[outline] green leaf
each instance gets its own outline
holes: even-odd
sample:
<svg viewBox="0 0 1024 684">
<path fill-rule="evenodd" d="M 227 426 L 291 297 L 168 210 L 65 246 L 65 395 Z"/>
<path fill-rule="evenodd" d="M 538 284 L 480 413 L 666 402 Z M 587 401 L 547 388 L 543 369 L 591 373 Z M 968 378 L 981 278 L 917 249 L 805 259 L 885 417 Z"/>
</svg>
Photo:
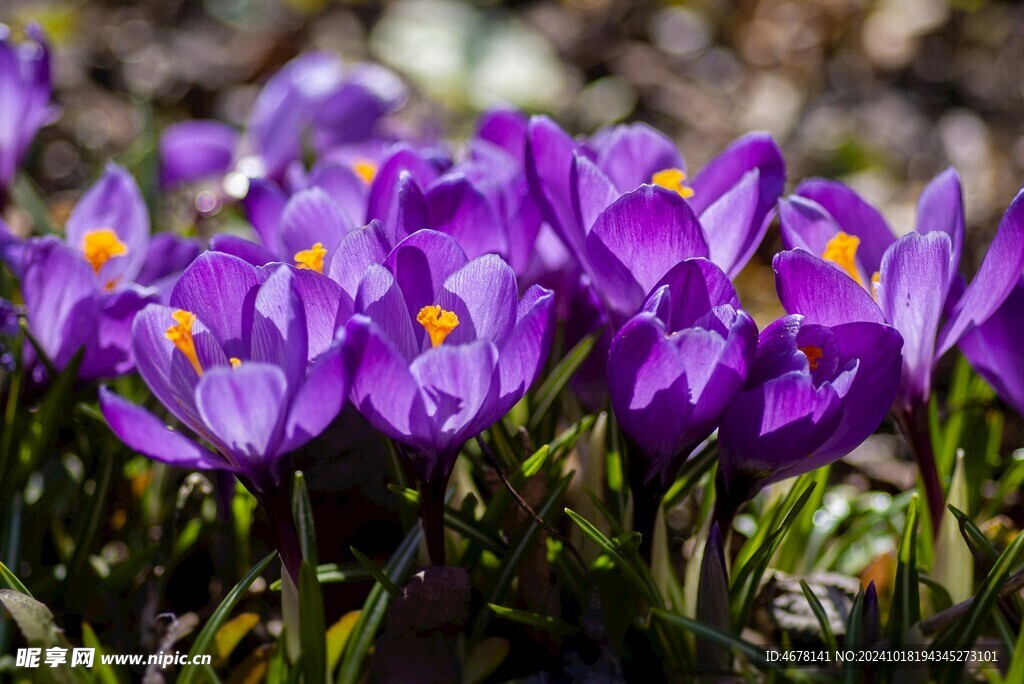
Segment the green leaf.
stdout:
<svg viewBox="0 0 1024 684">
<path fill-rule="evenodd" d="M 833 631 L 827 614 L 822 604 L 806 581 L 801 578 L 800 585 L 802 590 L 819 624 L 824 642 L 828 646 L 829 650 L 834 651 L 837 649 L 837 641 Z"/>
<path fill-rule="evenodd" d="M 1010 661 L 1010 665 L 1004 680 L 1006 682 L 1024 682 L 1024 629 L 1020 629 L 1018 633 L 1013 649 L 1013 654 Z"/>
<path fill-rule="evenodd" d="M 397 597 L 400 593 L 399 589 L 389 578 L 379 566 L 353 546 L 349 546 L 350 550 L 360 564 L 383 588 L 393 598 Z"/>
<path fill-rule="evenodd" d="M 497 604 L 504 600 L 506 591 L 526 558 L 526 554 L 536 541 L 541 529 L 536 520 L 529 518 L 518 536 L 510 545 L 498 570 L 498 576 L 491 588 L 486 602 Z M 569 473 L 558 482 L 535 511 L 540 518 L 547 521 L 564 496 L 574 473 Z M 470 642 L 475 643 L 482 637 L 490 615 L 488 611 L 480 611 L 471 634 Z"/>
<path fill-rule="evenodd" d="M 485 639 L 476 645 L 470 652 L 465 661 L 462 676 L 462 684 L 482 684 L 506 659 L 510 651 L 509 641 L 502 638 L 494 637 Z"/>
<path fill-rule="evenodd" d="M 729 649 L 745 658 L 749 663 L 759 670 L 767 671 L 774 667 L 767 662 L 764 649 L 731 634 L 692 619 L 657 608 L 653 608 L 651 612 L 652 617 L 670 626 L 690 632 L 699 637 L 724 648 Z"/>
<path fill-rule="evenodd" d="M 968 508 L 968 499 L 963 450 L 957 450 L 952 481 L 947 495 L 947 509 L 944 513 L 941 527 L 936 541 L 934 562 L 931 567 L 931 578 L 947 591 L 953 603 L 965 600 L 972 595 L 974 587 L 974 564 L 970 548 L 957 528 L 957 518 L 948 507 Z"/>
<path fill-rule="evenodd" d="M 196 638 L 189 652 L 190 663 L 194 656 L 210 654 L 212 650 L 212 643 L 217 632 L 226 621 L 237 604 L 251 585 L 267 566 L 276 556 L 277 552 L 273 551 L 253 567 L 232 589 L 211 616 Z M 192 665 L 184 665 L 175 684 L 191 684 L 202 671 L 199 667 Z"/>
<path fill-rule="evenodd" d="M 535 403 L 528 427 L 531 431 L 537 428 L 541 423 L 559 395 L 572 377 L 589 355 L 600 337 L 604 332 L 604 328 L 599 328 L 582 339 L 550 372 L 535 394 Z"/>
<path fill-rule="evenodd" d="M 70 650 L 71 646 L 55 622 L 53 615 L 46 605 L 23 593 L 8 589 L 0 589 L 0 604 L 10 613 L 29 646 L 42 648 L 57 647 Z M 88 680 L 84 670 L 75 670 L 66 663 L 45 673 L 53 680 L 62 684 Z"/>
<path fill-rule="evenodd" d="M 771 519 L 777 519 L 790 499 L 798 494 L 796 501 L 789 508 L 781 522 L 762 540 L 747 561 L 737 569 L 735 564 L 729 593 L 732 600 L 731 613 L 731 623 L 734 630 L 738 632 L 745 624 L 763 576 L 772 558 L 786 536 L 790 528 L 816 488 L 815 481 L 805 480 L 805 485 L 801 488 L 798 482 L 776 508 Z"/>
<path fill-rule="evenodd" d="M 390 595 L 379 582 L 374 584 L 367 596 L 355 627 L 347 642 L 337 680 L 338 684 L 355 684 L 359 681 L 363 663 L 371 647 L 378 628 L 384 618 L 391 599 Z M 422 537 L 422 528 L 418 526 L 411 529 L 390 560 L 384 571 L 392 584 L 404 583 L 413 567 Z"/>
<path fill-rule="evenodd" d="M 468 513 L 445 505 L 444 520 L 447 528 L 457 532 L 461 535 L 482 547 L 499 555 L 505 552 L 505 544 L 499 537 L 484 526 Z M 420 504 L 420 493 L 414 489 L 399 487 L 389 483 L 387 488 L 400 497 L 400 501 L 407 506 L 418 508 Z"/>
<path fill-rule="evenodd" d="M 892 600 L 888 626 L 889 637 L 894 646 L 902 646 L 911 626 L 920 620 L 919 583 L 917 561 L 917 527 L 919 507 L 919 500 L 916 494 L 911 498 L 907 511 L 899 550 L 894 593 Z"/>
<path fill-rule="evenodd" d="M 31 593 L 17 577 L 7 566 L 0 562 L 0 585 L 4 588 L 12 590 L 30 597 L 32 597 Z"/>
<path fill-rule="evenodd" d="M 487 605 L 499 618 L 506 619 L 558 635 L 566 635 L 576 633 L 579 629 L 554 617 L 523 610 L 518 610 L 490 603 Z"/>
<path fill-rule="evenodd" d="M 662 506 L 664 510 L 669 511 L 685 499 L 717 461 L 717 441 L 689 459 L 682 466 L 676 479 L 663 498 Z"/>
<path fill-rule="evenodd" d="M 650 606 L 663 606 L 664 602 L 656 586 L 637 569 L 635 565 L 624 556 L 622 545 L 614 542 L 606 537 L 597 527 L 574 511 L 566 507 L 565 512 L 584 533 L 588 537 L 597 544 L 606 555 L 613 561 L 623 574 L 641 593 Z"/>
<path fill-rule="evenodd" d="M 946 628 L 935 640 L 935 648 L 947 648 L 955 650 L 966 650 L 971 649 L 989 618 L 999 599 L 1001 591 L 1012 570 L 1020 561 L 1024 547 L 1024 534 L 1018 534 L 998 559 L 982 584 L 980 589 L 973 599 L 965 616 Z M 953 682 L 958 681 L 964 663 L 954 663 L 948 672 L 946 681 Z"/>
<path fill-rule="evenodd" d="M 88 623 L 82 622 L 82 632 L 83 646 L 87 648 L 91 648 L 95 649 L 94 658 L 94 663 L 92 671 L 94 677 L 99 684 L 120 684 L 121 680 L 117 672 L 111 664 L 102 662 L 102 657 L 105 650 L 91 626 Z"/>
<path fill-rule="evenodd" d="M 865 592 L 862 588 L 857 594 L 851 607 L 846 626 L 846 633 L 844 639 L 844 649 L 855 649 L 863 644 L 863 608 L 865 597 Z M 857 667 L 851 662 L 846 662 L 843 667 L 843 684 L 854 684 L 858 682 L 860 673 Z"/>
<path fill-rule="evenodd" d="M 940 612 L 951 607 L 955 603 L 949 593 L 943 585 L 924 575 L 919 575 L 919 581 L 931 591 L 932 595 L 932 606 L 934 612 Z"/>
<path fill-rule="evenodd" d="M 326 633 L 323 599 L 315 570 L 308 560 L 303 560 L 300 567 L 299 578 L 300 639 L 302 656 L 300 662 L 309 684 L 325 682 L 327 674 Z"/>
<path fill-rule="evenodd" d="M 309 561 L 311 568 L 317 567 L 318 563 L 317 557 L 316 536 L 313 514 L 313 510 L 304 474 L 300 471 L 296 471 L 294 475 L 292 497 L 292 513 L 294 518 L 303 560 Z"/>
</svg>

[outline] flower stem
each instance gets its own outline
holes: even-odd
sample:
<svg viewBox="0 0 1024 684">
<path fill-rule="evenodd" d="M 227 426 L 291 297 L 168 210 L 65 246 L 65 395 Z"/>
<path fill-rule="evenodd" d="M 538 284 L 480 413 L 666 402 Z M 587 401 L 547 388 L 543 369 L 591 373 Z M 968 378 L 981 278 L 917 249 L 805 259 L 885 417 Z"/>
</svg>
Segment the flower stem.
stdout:
<svg viewBox="0 0 1024 684">
<path fill-rule="evenodd" d="M 302 559 L 302 553 L 291 507 L 289 487 L 281 486 L 268 493 L 262 494 L 257 498 L 266 511 L 274 529 L 278 551 L 284 566 L 297 586 Z"/>
<path fill-rule="evenodd" d="M 420 515 L 430 561 L 434 566 L 444 566 L 446 562 L 446 556 L 444 532 L 445 478 L 440 478 L 420 482 Z"/>
<path fill-rule="evenodd" d="M 917 406 L 911 409 L 899 408 L 893 411 L 899 429 L 908 443 L 916 459 L 924 488 L 931 520 L 933 537 L 937 536 L 942 522 L 945 505 L 945 497 L 939 478 L 936 462 L 929 432 L 927 410 L 922 406 Z"/>
</svg>

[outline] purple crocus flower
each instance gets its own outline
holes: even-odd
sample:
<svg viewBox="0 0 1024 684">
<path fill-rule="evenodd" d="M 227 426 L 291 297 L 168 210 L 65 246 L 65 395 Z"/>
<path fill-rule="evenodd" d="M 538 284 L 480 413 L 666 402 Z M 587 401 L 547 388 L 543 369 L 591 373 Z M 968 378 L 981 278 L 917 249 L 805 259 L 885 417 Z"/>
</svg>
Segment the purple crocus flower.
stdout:
<svg viewBox="0 0 1024 684">
<path fill-rule="evenodd" d="M 629 320 L 614 337 L 608 360 L 608 381 L 611 404 L 629 446 L 630 479 L 634 495 L 634 526 L 644 534 L 644 544 L 649 546 L 655 518 L 662 497 L 682 463 L 696 447 L 713 432 L 724 409 L 744 383 L 757 345 L 757 329 L 752 319 L 740 309 L 737 294 L 725 273 L 707 259 L 690 259 L 672 269 L 644 302 L 641 312 Z"/>
<path fill-rule="evenodd" d="M 902 381 L 892 413 L 918 460 L 935 531 L 941 521 L 944 496 L 935 466 L 927 422 L 927 407 L 934 367 L 941 356 L 958 343 L 965 334 L 988 319 L 1008 297 L 1024 267 L 1024 196 L 1018 193 L 1005 214 L 975 278 L 965 287 L 958 271 L 964 234 L 964 219 L 960 178 L 952 168 L 938 175 L 924 190 L 918 204 L 917 229 L 897 239 L 879 213 L 841 183 L 813 179 L 798 186 L 797 195 L 779 203 L 783 243 L 790 251 L 777 255 L 775 263 L 777 289 L 781 302 L 788 312 L 802 314 L 813 322 L 832 325 L 853 320 L 892 324 L 904 338 Z"/>
<path fill-rule="evenodd" d="M 1024 356 L 1020 349 L 1020 342 L 1024 337 L 1024 279 L 1020 279 L 1003 303 L 987 320 L 965 336 L 959 343 L 960 348 L 976 371 L 994 387 L 999 397 L 1020 415 L 1024 416 Z"/>
<path fill-rule="evenodd" d="M 885 323 L 861 322 L 831 324 L 826 321 L 790 314 L 773 322 L 760 333 L 755 358 L 745 384 L 723 414 L 719 429 L 719 517 L 727 521 L 741 504 L 767 484 L 803 474 L 843 457 L 875 431 L 885 416 L 899 386 L 902 340 L 898 331 Z"/>
<path fill-rule="evenodd" d="M 196 243 L 168 235 L 150 240 L 149 214 L 137 185 L 126 169 L 110 163 L 101 178 L 83 194 L 67 221 L 65 242 L 53 236 L 31 239 L 21 244 L 14 270 L 19 273 L 29 329 L 55 368 L 61 371 L 81 347 L 85 349 L 78 376 L 85 380 L 114 376 L 129 371 L 133 366 L 127 334 L 135 314 L 148 302 L 159 298 L 198 251 Z M 44 366 L 35 362 L 31 347 L 26 347 L 35 382 L 43 382 Z"/>
<path fill-rule="evenodd" d="M 281 553 L 290 572 L 298 569 L 287 496 L 281 497 L 283 458 L 322 432 L 343 407 L 348 386 L 339 347 L 332 344 L 334 329 L 349 314 L 339 287 L 327 279 L 281 264 L 260 269 L 229 255 L 207 251 L 183 273 L 170 298 L 170 306 L 150 304 L 135 318 L 131 335 L 132 349 L 141 377 L 164 407 L 199 439 L 192 439 L 170 428 L 155 415 L 103 388 L 100 395 L 101 409 L 112 429 L 128 446 L 156 460 L 188 469 L 230 471 L 245 482 L 279 525 Z"/>
<path fill-rule="evenodd" d="M 257 97 L 247 122 L 245 136 L 239 136 L 229 127 L 215 121 L 190 121 L 168 128 L 161 140 L 161 178 L 168 183 L 188 182 L 227 173 L 237 164 L 239 173 L 254 178 L 282 179 L 289 165 L 303 157 L 304 142 L 308 137 L 319 156 L 345 145 L 358 145 L 372 138 L 382 117 L 399 107 L 406 98 L 405 88 L 394 73 L 378 65 L 360 65 L 348 68 L 333 54 L 321 52 L 302 54 L 287 64 L 270 79 Z"/>
<path fill-rule="evenodd" d="M 343 330 L 346 364 L 351 374 L 353 404 L 371 424 L 401 445 L 410 474 L 420 484 L 422 513 L 432 560 L 443 563 L 442 518 L 444 489 L 457 456 L 464 443 L 500 420 L 523 396 L 536 377 L 546 357 L 552 331 L 552 293 L 536 285 L 519 298 L 514 271 L 496 255 L 486 255 L 470 260 L 452 237 L 433 231 L 420 231 L 403 240 L 379 266 L 370 266 L 359 285 L 354 314 Z"/>
<path fill-rule="evenodd" d="M 58 110 L 50 104 L 51 92 L 51 67 L 49 47 L 40 29 L 36 26 L 30 26 L 26 32 L 30 41 L 14 46 L 9 27 L 0 23 L 0 100 L 3 104 L 0 108 L 0 195 L 5 193 L 38 130 L 56 117 Z"/>
<path fill-rule="evenodd" d="M 543 215 L 579 263 L 582 275 L 568 298 L 567 344 L 572 345 L 602 325 L 606 332 L 572 382 L 575 390 L 587 405 L 598 406 L 604 398 L 604 362 L 613 332 L 638 309 L 651 288 L 677 263 L 691 257 L 709 258 L 731 277 L 739 272 L 756 249 L 770 221 L 770 213 L 785 181 L 785 166 L 776 144 L 768 135 L 754 134 L 740 139 L 707 166 L 688 185 L 684 161 L 672 141 L 643 123 L 606 129 L 588 141 L 576 142 L 546 117 L 534 117 L 526 135 L 526 169 L 530 187 Z"/>
</svg>

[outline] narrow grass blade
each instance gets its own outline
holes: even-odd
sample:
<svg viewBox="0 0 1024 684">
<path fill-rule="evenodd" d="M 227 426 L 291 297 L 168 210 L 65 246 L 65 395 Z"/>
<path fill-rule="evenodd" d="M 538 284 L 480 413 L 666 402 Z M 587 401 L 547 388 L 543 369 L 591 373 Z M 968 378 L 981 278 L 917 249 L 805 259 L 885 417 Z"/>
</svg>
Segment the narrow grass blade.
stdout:
<svg viewBox="0 0 1024 684">
<path fill-rule="evenodd" d="M 217 632 L 226 621 L 232 611 L 255 580 L 265 569 L 270 562 L 278 555 L 274 550 L 252 568 L 227 595 L 198 634 L 189 652 L 189 662 L 194 661 L 194 656 L 209 654 L 212 649 L 212 643 Z M 178 677 L 177 684 L 191 684 L 201 672 L 200 667 L 193 665 L 184 665 Z"/>
<path fill-rule="evenodd" d="M 577 632 L 578 628 L 554 617 L 523 610 L 518 610 L 490 603 L 487 606 L 500 618 L 524 624 L 557 635 L 567 635 Z"/>
</svg>

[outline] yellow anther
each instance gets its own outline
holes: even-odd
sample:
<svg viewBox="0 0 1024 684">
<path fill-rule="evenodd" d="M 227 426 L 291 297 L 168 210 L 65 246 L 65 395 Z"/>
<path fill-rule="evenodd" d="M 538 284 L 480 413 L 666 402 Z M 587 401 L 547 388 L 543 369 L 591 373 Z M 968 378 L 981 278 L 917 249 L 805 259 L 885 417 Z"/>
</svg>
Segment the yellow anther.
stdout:
<svg viewBox="0 0 1024 684">
<path fill-rule="evenodd" d="M 877 271 L 872 274 L 871 280 L 871 293 L 873 298 L 877 301 L 878 297 L 878 289 L 880 285 L 880 273 Z"/>
<path fill-rule="evenodd" d="M 860 241 L 858 237 L 840 231 L 827 242 L 822 258 L 836 264 L 848 274 L 854 281 L 863 286 L 863 282 L 858 271 L 856 261 L 856 254 Z"/>
<path fill-rule="evenodd" d="M 99 273 L 102 268 L 111 258 L 126 254 L 128 250 L 127 246 L 121 241 L 113 230 L 108 228 L 104 228 L 86 233 L 83 239 L 82 248 L 85 257 L 92 267 L 95 273 Z"/>
<path fill-rule="evenodd" d="M 238 368 L 242 363 L 242 362 L 239 358 L 235 357 L 231 357 L 230 359 L 229 357 L 229 362 L 232 368 Z"/>
<path fill-rule="evenodd" d="M 818 361 L 824 356 L 821 347 L 814 345 L 805 345 L 797 348 L 806 356 L 811 371 L 818 369 Z"/>
<path fill-rule="evenodd" d="M 203 370 L 198 357 L 192 332 L 195 316 L 190 312 L 178 309 L 171 314 L 175 323 L 166 329 L 165 335 L 174 345 L 190 362 L 198 376 L 202 376 Z"/>
<path fill-rule="evenodd" d="M 686 173 L 682 170 L 677 168 L 669 168 L 657 172 L 652 175 L 651 182 L 655 185 L 677 192 L 683 199 L 688 199 L 694 195 L 694 190 L 690 187 L 684 184 L 687 177 Z"/>
<path fill-rule="evenodd" d="M 438 347 L 459 324 L 458 316 L 453 312 L 445 310 L 437 305 L 429 305 L 423 307 L 419 312 L 416 319 L 418 323 L 424 327 L 430 338 L 433 347 Z"/>
<path fill-rule="evenodd" d="M 298 268 L 303 269 L 313 270 L 319 273 L 323 273 L 324 258 L 327 253 L 321 242 L 316 242 L 311 248 L 297 252 L 294 256 L 294 259 Z"/>
<path fill-rule="evenodd" d="M 366 184 L 370 184 L 374 179 L 378 170 L 378 165 L 371 161 L 364 159 L 358 159 L 352 165 L 352 169 Z"/>
</svg>

